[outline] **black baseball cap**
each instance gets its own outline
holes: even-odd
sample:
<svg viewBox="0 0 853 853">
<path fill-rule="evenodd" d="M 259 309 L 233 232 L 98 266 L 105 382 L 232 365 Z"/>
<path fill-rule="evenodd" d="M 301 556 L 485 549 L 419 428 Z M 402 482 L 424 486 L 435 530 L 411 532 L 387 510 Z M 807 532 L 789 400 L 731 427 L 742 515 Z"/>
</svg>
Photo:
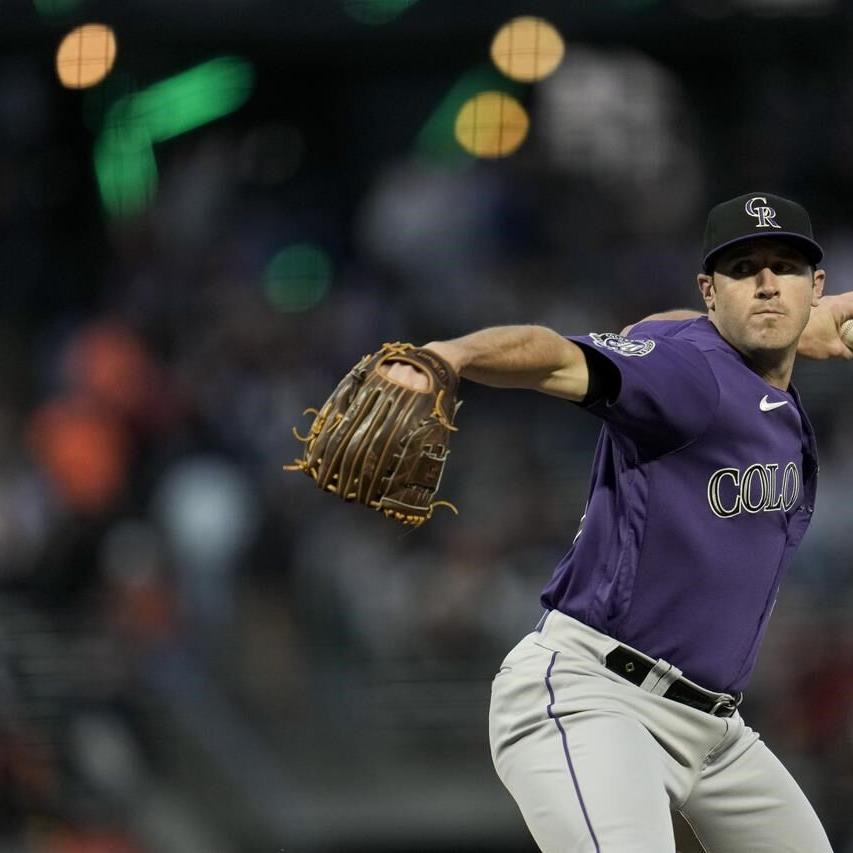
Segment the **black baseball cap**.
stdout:
<svg viewBox="0 0 853 853">
<path fill-rule="evenodd" d="M 765 192 L 754 192 L 745 194 L 719 204 L 712 208 L 708 216 L 703 243 L 703 268 L 706 273 L 712 272 L 714 261 L 721 252 L 738 243 L 762 237 L 770 237 L 783 240 L 793 245 L 802 252 L 813 266 L 817 265 L 823 257 L 823 251 L 820 245 L 814 240 L 810 218 L 805 208 L 795 202 L 777 195 Z"/>
</svg>

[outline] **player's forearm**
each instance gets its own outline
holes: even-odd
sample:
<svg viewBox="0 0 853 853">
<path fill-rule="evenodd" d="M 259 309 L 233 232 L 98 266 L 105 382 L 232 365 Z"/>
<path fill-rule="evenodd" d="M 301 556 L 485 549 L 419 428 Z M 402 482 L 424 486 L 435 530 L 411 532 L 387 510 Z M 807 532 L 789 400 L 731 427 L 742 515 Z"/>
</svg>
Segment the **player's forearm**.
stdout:
<svg viewBox="0 0 853 853">
<path fill-rule="evenodd" d="M 533 389 L 575 400 L 583 399 L 588 386 L 588 376 L 586 360 L 580 347 L 549 328 L 533 325 L 516 325 L 487 328 L 453 340 L 432 342 L 426 346 L 444 357 L 465 378 L 494 387 Z"/>
</svg>

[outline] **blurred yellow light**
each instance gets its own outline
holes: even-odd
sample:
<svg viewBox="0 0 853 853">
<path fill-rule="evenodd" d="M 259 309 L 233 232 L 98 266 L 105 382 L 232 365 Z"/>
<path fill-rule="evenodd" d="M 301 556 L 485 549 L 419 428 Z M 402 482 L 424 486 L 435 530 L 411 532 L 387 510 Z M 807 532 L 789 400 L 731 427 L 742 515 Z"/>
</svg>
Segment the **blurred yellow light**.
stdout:
<svg viewBox="0 0 853 853">
<path fill-rule="evenodd" d="M 541 18 L 525 16 L 513 19 L 506 24 L 496 33 L 491 46 L 491 57 L 495 64 L 504 74 L 512 79 L 527 82 L 540 80 L 551 74 L 561 62 L 564 55 L 564 42 L 558 31 L 548 22 Z"/>
<path fill-rule="evenodd" d="M 80 89 L 94 86 L 103 80 L 113 67 L 116 55 L 116 39 L 113 31 L 109 26 L 102 24 L 87 24 L 76 28 L 66 35 L 59 46 L 56 56 L 56 70 L 61 83 L 68 88 Z"/>
<path fill-rule="evenodd" d="M 523 106 L 512 97 L 502 92 L 491 91 L 480 93 L 466 102 L 458 113 L 455 124 L 455 136 L 460 145 L 470 153 L 480 157 L 495 158 L 506 156 L 514 152 L 522 143 L 526 137 L 529 126 L 529 119 Z"/>
</svg>

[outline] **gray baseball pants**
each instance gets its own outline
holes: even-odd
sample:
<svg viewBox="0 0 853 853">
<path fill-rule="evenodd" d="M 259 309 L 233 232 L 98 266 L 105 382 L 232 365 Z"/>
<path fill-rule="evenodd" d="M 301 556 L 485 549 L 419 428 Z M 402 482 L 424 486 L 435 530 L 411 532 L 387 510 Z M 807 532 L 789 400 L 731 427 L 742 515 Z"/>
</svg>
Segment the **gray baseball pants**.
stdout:
<svg viewBox="0 0 853 853">
<path fill-rule="evenodd" d="M 551 611 L 538 630 L 526 636 L 507 656 L 493 682 L 490 715 L 490 743 L 497 774 L 516 801 L 537 844 L 546 853 L 676 853 L 671 812 L 681 812 L 708 853 L 832 853 L 828 839 L 810 803 L 786 769 L 736 711 L 732 717 L 717 717 L 635 686 L 604 667 L 604 659 L 619 643 L 558 611 Z"/>
</svg>

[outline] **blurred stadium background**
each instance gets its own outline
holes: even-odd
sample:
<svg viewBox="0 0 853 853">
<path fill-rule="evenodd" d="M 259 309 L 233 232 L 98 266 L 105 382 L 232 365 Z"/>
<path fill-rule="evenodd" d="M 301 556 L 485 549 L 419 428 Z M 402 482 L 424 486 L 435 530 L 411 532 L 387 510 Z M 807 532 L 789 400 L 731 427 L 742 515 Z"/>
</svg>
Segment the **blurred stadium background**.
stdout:
<svg viewBox="0 0 853 853">
<path fill-rule="evenodd" d="M 264 851 L 532 851 L 513 802 L 493 776 L 485 726 L 490 680 L 503 655 L 538 618 L 538 591 L 572 537 L 582 508 L 596 423 L 557 400 L 468 386 L 443 494 L 462 509 L 412 533 L 315 491 L 304 477 L 280 472 L 301 448 L 289 432 L 359 356 L 386 340 L 428 341 L 496 323 L 540 322 L 562 331 L 615 330 L 651 311 L 699 304 L 693 285 L 705 212 L 712 203 L 745 191 L 770 188 L 807 205 L 827 254 L 830 293 L 853 288 L 853 5 L 845 0 L 290 0 L 2 0 L 0 14 L 0 846 L 3 853 L 260 853 Z M 822 484 L 816 520 L 780 598 L 744 714 L 785 761 L 811 796 L 838 853 L 853 852 L 853 523 L 853 402 L 851 365 L 802 363 L 796 374 L 822 443 Z"/>
</svg>

